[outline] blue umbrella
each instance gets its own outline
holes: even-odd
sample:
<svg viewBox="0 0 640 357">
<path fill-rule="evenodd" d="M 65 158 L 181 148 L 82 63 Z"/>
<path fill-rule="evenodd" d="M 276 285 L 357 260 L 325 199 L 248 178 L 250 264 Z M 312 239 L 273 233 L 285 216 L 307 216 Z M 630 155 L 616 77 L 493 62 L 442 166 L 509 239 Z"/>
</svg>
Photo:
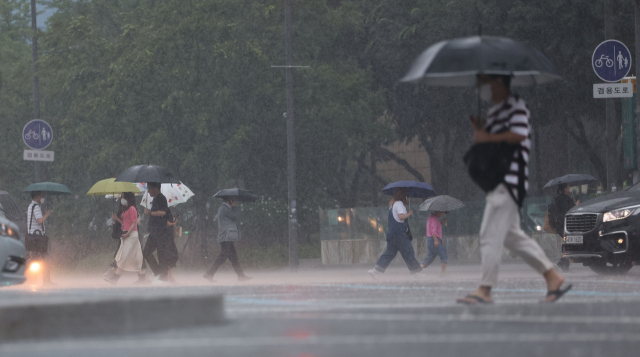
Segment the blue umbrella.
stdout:
<svg viewBox="0 0 640 357">
<path fill-rule="evenodd" d="M 30 185 L 24 189 L 24 192 L 41 191 L 46 193 L 50 195 L 71 195 L 69 188 L 62 184 L 50 182 L 42 182 L 36 183 Z"/>
<path fill-rule="evenodd" d="M 409 198 L 421 198 L 425 199 L 431 197 L 436 196 L 435 190 L 427 183 L 422 182 L 410 181 L 397 181 L 399 182 L 392 183 L 383 188 L 382 191 L 384 194 L 392 196 L 396 188 L 407 188 L 408 191 L 407 196 Z"/>
</svg>

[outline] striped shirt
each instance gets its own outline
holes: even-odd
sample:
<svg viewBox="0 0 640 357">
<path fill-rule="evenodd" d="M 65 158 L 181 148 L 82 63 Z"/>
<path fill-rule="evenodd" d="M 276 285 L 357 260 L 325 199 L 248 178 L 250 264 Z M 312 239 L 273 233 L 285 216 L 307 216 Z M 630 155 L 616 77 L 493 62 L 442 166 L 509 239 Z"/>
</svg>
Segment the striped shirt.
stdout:
<svg viewBox="0 0 640 357">
<path fill-rule="evenodd" d="M 32 201 L 28 208 L 27 215 L 27 226 L 28 234 L 33 234 L 36 230 L 40 230 L 41 234 L 45 234 L 44 225 L 37 222 L 37 220 L 43 217 L 40 205 L 36 201 Z M 33 217 L 31 217 L 32 213 L 32 208 L 33 210 Z M 34 210 L 33 208 L 34 204 L 35 206 Z"/>
<path fill-rule="evenodd" d="M 495 134 L 510 131 L 516 134 L 526 137 L 526 139 L 520 142 L 511 162 L 509 170 L 505 176 L 504 181 L 516 200 L 521 202 L 524 198 L 518 197 L 518 187 L 524 185 L 524 192 L 528 191 L 528 169 L 529 155 L 531 147 L 531 129 L 529 119 L 530 113 L 525 102 L 518 96 L 514 95 L 510 95 L 506 100 L 489 108 L 485 129 L 488 133 Z M 519 169 L 518 156 L 521 152 L 524 163 L 524 182 L 520 182 L 518 175 Z"/>
</svg>

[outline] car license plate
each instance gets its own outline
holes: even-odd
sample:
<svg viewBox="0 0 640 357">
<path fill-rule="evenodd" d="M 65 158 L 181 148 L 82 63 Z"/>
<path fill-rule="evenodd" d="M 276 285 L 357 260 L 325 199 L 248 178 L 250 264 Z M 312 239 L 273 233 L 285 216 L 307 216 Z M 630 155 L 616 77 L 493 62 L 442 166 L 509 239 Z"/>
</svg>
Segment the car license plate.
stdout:
<svg viewBox="0 0 640 357">
<path fill-rule="evenodd" d="M 583 244 L 583 236 L 579 235 L 581 236 L 567 236 L 566 239 L 565 243 L 568 244 Z"/>
</svg>

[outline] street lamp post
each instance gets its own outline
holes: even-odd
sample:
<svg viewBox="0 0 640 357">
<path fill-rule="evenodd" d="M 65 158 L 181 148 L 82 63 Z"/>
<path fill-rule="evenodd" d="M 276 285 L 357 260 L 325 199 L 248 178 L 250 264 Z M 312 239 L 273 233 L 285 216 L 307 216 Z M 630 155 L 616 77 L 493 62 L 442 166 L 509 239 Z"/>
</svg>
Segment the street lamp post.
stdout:
<svg viewBox="0 0 640 357">
<path fill-rule="evenodd" d="M 287 150 L 288 194 L 288 218 L 289 252 L 289 264 L 290 268 L 295 270 L 299 265 L 298 256 L 297 233 L 297 214 L 296 191 L 295 158 L 295 139 L 294 116 L 293 86 L 292 61 L 292 53 L 291 44 L 292 40 L 291 17 L 291 0 L 285 0 L 285 40 L 286 62 L 286 104 L 287 110 L 286 114 L 287 124 Z"/>
<path fill-rule="evenodd" d="M 38 59 L 37 34 L 37 17 L 36 0 L 31 0 L 31 17 L 32 39 L 32 51 L 33 73 L 33 106 L 34 104 L 33 119 L 40 119 L 39 90 L 39 79 L 37 75 L 38 67 L 37 63 Z M 40 165 L 38 161 L 34 161 L 35 182 L 40 182 Z"/>
</svg>

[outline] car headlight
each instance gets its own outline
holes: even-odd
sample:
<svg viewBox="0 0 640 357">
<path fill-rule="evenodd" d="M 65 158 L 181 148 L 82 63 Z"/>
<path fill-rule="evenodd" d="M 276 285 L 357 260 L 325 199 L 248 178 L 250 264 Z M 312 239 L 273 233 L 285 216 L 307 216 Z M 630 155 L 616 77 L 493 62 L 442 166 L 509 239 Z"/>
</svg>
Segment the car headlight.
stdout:
<svg viewBox="0 0 640 357">
<path fill-rule="evenodd" d="M 635 210 L 635 208 L 631 209 L 622 209 L 606 212 L 603 216 L 603 222 L 605 222 L 617 220 L 626 218 L 632 214 Z"/>
<path fill-rule="evenodd" d="M 15 273 L 19 270 L 21 266 L 25 264 L 25 260 L 23 258 L 12 256 L 10 256 L 8 260 L 5 263 L 4 268 L 3 266 L 3 271 L 11 273 Z"/>
</svg>

